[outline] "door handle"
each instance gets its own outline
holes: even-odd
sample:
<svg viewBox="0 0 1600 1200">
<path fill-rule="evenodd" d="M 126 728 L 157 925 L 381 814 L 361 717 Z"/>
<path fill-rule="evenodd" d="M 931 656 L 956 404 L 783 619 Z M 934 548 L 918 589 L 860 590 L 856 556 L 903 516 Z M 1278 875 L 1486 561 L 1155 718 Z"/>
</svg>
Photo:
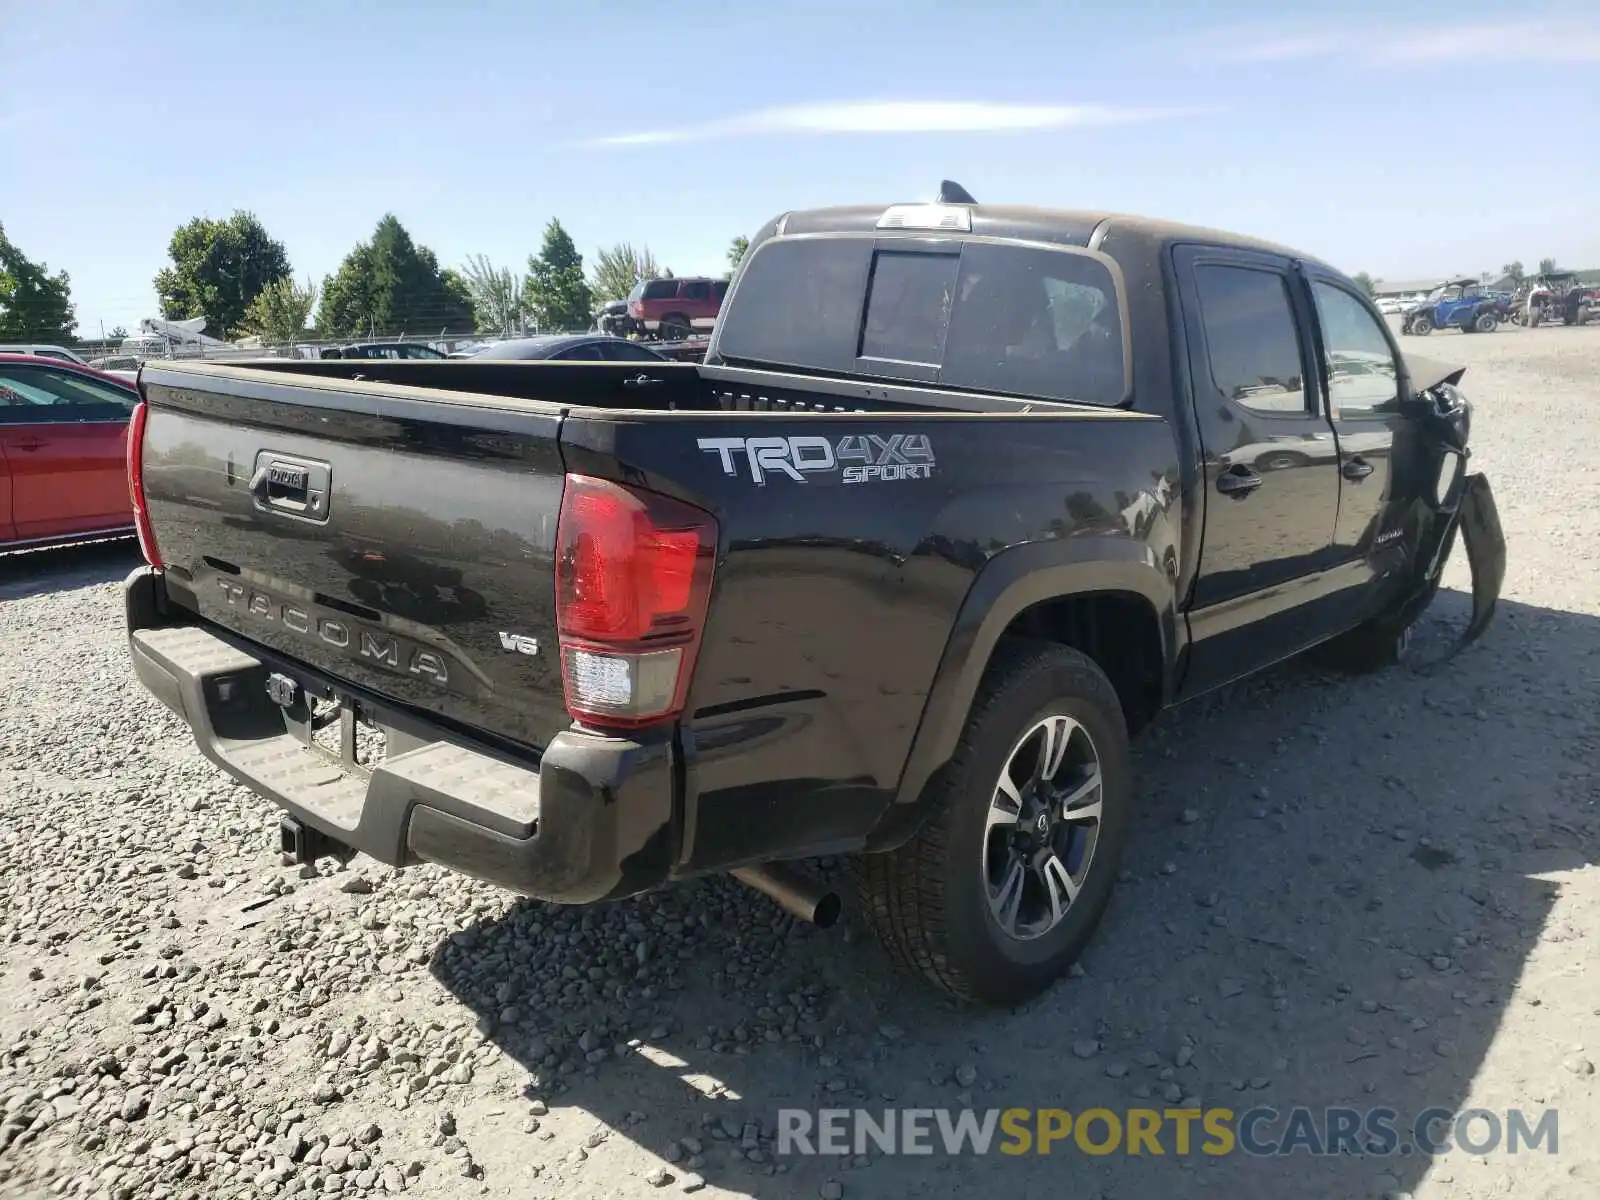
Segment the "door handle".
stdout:
<svg viewBox="0 0 1600 1200">
<path fill-rule="evenodd" d="M 1263 478 L 1247 468 L 1236 466 L 1218 476 L 1216 483 L 1217 490 L 1236 499 L 1244 499 L 1262 485 Z"/>
<path fill-rule="evenodd" d="M 46 442 L 34 437 L 28 437 L 28 438 L 11 443 L 12 448 L 27 451 L 36 451 L 44 446 Z"/>
<path fill-rule="evenodd" d="M 626 378 L 622 381 L 624 387 L 633 388 L 641 388 L 654 386 L 664 382 L 660 379 L 648 376 L 643 373 L 633 377 Z"/>
<path fill-rule="evenodd" d="M 1353 457 L 1345 462 L 1340 469 L 1342 474 L 1347 480 L 1358 481 L 1365 478 L 1373 473 L 1375 467 L 1360 457 Z"/>
</svg>

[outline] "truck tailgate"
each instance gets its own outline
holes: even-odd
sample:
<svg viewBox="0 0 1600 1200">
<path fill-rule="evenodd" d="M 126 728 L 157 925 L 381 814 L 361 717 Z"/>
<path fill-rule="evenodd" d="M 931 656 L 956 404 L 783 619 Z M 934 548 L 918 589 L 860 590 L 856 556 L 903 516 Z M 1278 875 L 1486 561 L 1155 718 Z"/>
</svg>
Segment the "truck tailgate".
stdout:
<svg viewBox="0 0 1600 1200">
<path fill-rule="evenodd" d="M 377 397 L 359 384 L 310 378 L 208 380 L 200 371 L 146 367 L 140 383 L 149 407 L 143 458 L 146 499 L 172 599 L 209 620 L 331 676 L 406 705 L 538 749 L 568 724 L 555 641 L 554 544 L 564 477 L 558 442 L 561 409 L 524 401 L 502 406 L 457 394 Z"/>
</svg>

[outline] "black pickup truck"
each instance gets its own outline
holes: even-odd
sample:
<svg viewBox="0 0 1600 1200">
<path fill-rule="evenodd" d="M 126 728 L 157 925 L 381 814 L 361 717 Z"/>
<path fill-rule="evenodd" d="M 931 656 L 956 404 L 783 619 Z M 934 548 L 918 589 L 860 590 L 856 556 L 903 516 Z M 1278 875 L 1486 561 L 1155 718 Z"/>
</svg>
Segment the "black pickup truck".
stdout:
<svg viewBox="0 0 1600 1200">
<path fill-rule="evenodd" d="M 281 808 L 284 852 L 302 860 L 361 851 L 394 867 L 428 860 L 557 903 L 591 903 L 726 870 L 802 915 L 831 924 L 840 900 L 785 860 L 850 855 L 867 918 L 896 960 L 954 995 L 1006 1002 L 1042 989 L 1079 954 L 1108 901 L 1135 800 L 1128 738 L 1162 709 L 1307 649 L 1358 670 L 1398 659 L 1460 531 L 1474 569 L 1474 634 L 1487 623 L 1504 574 L 1504 543 L 1487 480 L 1466 470 L 1469 413 L 1456 369 L 1406 360 L 1362 288 L 1316 259 L 1242 237 L 1129 216 L 982 205 L 952 187 L 938 202 L 786 212 L 753 238 L 703 364 L 270 360 L 246 365 L 147 363 L 129 441 L 130 479 L 145 558 L 125 588 L 132 659 L 141 682 L 190 724 L 203 754 Z"/>
</svg>

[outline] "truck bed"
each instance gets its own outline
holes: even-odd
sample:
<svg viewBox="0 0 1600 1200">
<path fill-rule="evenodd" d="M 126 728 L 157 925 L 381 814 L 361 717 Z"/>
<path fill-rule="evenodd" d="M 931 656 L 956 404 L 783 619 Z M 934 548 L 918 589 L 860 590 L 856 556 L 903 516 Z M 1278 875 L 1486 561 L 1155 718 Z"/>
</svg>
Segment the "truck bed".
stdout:
<svg viewBox="0 0 1600 1200">
<path fill-rule="evenodd" d="M 909 784 L 909 754 L 974 577 L 995 554 L 1029 542 L 1051 543 L 1063 564 L 1096 550 L 1128 565 L 1104 573 L 1157 589 L 1178 530 L 1167 521 L 1175 444 L 1165 420 L 1122 410 L 695 365 L 336 361 L 146 365 L 139 381 L 149 414 L 142 435 L 143 494 L 160 559 L 161 626 L 195 627 L 270 672 L 354 703 L 387 729 L 412 728 L 403 746 L 452 745 L 496 756 L 537 779 L 598 754 L 645 755 L 670 782 L 671 827 L 650 871 L 674 875 L 820 847 L 858 845 Z M 716 572 L 682 710 L 669 725 L 613 740 L 574 730 L 557 617 L 558 534 L 567 499 L 581 479 L 612 481 L 711 518 Z M 349 825 L 284 792 L 281 803 L 300 820 L 361 848 Z M 199 697 L 205 680 L 152 642 L 139 652 L 156 656 Z M 212 757 L 262 786 L 226 745 Z M 275 726 L 264 754 L 288 745 Z"/>
<path fill-rule="evenodd" d="M 269 359 L 225 365 L 188 364 L 180 370 L 230 381 L 230 388 L 276 382 L 310 388 L 313 381 L 343 384 L 375 383 L 453 395 L 428 398 L 518 411 L 530 405 L 550 405 L 562 409 L 584 407 L 648 411 L 929 412 L 997 413 L 1103 411 L 1092 406 L 928 387 L 847 380 L 777 371 L 705 366 L 697 363 L 615 363 L 465 360 L 325 360 Z M 145 377 L 154 381 L 168 368 L 147 367 Z M 370 393 L 396 399 L 401 395 L 391 387 Z M 300 403 L 317 403 L 311 396 L 301 395 Z M 362 389 L 338 387 L 345 394 Z"/>
</svg>

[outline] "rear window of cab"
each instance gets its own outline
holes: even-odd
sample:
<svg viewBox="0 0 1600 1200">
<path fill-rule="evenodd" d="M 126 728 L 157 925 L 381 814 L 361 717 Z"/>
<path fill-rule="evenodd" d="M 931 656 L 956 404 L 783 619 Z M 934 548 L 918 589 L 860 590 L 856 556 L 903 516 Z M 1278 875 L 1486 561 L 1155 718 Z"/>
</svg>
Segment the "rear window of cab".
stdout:
<svg viewBox="0 0 1600 1200">
<path fill-rule="evenodd" d="M 805 236 L 773 239 L 757 248 L 743 268 L 736 297 L 720 317 L 719 352 L 729 362 L 855 375 L 1052 400 L 1114 405 L 1126 398 L 1128 379 L 1122 299 L 1114 270 L 1101 254 L 1073 247 L 1054 248 L 947 238 Z"/>
</svg>

